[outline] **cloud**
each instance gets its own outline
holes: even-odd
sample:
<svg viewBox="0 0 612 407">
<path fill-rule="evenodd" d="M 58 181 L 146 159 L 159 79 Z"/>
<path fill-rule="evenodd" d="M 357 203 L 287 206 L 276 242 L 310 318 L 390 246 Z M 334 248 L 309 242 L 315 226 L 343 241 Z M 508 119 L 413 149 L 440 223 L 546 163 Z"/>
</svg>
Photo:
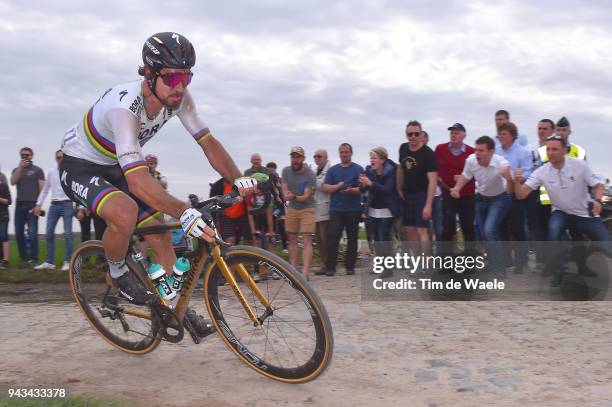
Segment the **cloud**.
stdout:
<svg viewBox="0 0 612 407">
<path fill-rule="evenodd" d="M 573 140 L 586 148 L 594 171 L 612 176 L 612 166 L 606 156 L 610 141 L 604 137 L 612 123 L 608 91 L 611 87 L 612 9 L 601 2 L 555 1 L 534 2 L 520 1 L 486 2 L 482 1 L 402 2 L 376 1 L 334 2 L 314 0 L 298 2 L 264 1 L 206 2 L 181 0 L 168 3 L 110 1 L 103 6 L 75 1 L 0 3 L 0 33 L 3 38 L 3 60 L 7 62 L 0 78 L 0 108 L 6 112 L 0 132 L 0 163 L 4 171 L 16 165 L 17 149 L 23 144 L 35 146 L 38 163 L 45 168 L 52 165 L 53 154 L 65 129 L 77 121 L 108 87 L 136 79 L 143 40 L 156 31 L 175 30 L 189 37 L 196 46 L 197 64 L 191 90 L 202 116 L 231 153 L 241 169 L 247 168 L 249 155 L 256 149 L 267 159 L 286 165 L 289 147 L 303 144 L 308 155 L 318 147 L 326 147 L 334 159 L 338 143 L 349 140 L 355 147 L 355 160 L 365 164 L 370 147 L 384 145 L 393 153 L 404 139 L 403 127 L 409 119 L 419 119 L 430 133 L 432 145 L 446 140 L 448 125 L 460 120 L 468 129 L 468 141 L 493 131 L 493 113 L 501 107 L 510 111 L 519 128 L 534 140 L 537 120 L 568 115 L 574 127 Z M 170 122 L 143 150 L 159 154 L 160 168 L 169 175 L 170 190 L 182 198 L 199 187 L 202 191 L 217 177 L 179 122 Z"/>
</svg>

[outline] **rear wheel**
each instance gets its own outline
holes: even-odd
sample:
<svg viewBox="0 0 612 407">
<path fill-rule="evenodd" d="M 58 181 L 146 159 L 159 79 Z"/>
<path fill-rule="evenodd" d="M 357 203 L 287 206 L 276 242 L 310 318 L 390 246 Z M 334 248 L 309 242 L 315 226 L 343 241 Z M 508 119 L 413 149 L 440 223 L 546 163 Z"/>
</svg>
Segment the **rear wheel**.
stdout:
<svg viewBox="0 0 612 407">
<path fill-rule="evenodd" d="M 100 241 L 88 241 L 78 246 L 71 259 L 69 271 L 69 281 L 74 298 L 87 319 L 101 336 L 112 345 L 123 351 L 133 354 L 143 354 L 152 351 L 159 343 L 161 338 L 159 334 L 158 323 L 151 319 L 151 310 L 149 306 L 134 305 L 119 295 L 117 288 L 113 286 L 108 271 L 108 266 L 105 260 L 104 249 Z M 132 259 L 128 258 L 126 262 L 129 268 L 141 281 L 144 285 L 148 284 L 138 266 Z"/>
<path fill-rule="evenodd" d="M 271 304 L 272 310 L 266 310 L 244 281 L 238 280 L 246 299 L 258 317 L 264 321 L 258 326 L 254 326 L 229 284 L 219 285 L 222 275 L 220 269 L 214 263 L 207 268 L 204 279 L 205 300 L 212 321 L 225 343 L 241 360 L 260 373 L 276 380 L 292 383 L 306 382 L 315 378 L 322 373 L 331 361 L 333 349 L 333 338 L 332 327 L 322 302 L 300 273 L 296 271 L 283 259 L 264 250 L 248 246 L 234 246 L 226 252 L 226 262 L 237 277 L 237 268 L 240 264 L 247 270 L 253 270 L 255 266 L 271 275 L 279 276 L 278 280 L 270 278 L 258 284 L 259 288 Z"/>
</svg>

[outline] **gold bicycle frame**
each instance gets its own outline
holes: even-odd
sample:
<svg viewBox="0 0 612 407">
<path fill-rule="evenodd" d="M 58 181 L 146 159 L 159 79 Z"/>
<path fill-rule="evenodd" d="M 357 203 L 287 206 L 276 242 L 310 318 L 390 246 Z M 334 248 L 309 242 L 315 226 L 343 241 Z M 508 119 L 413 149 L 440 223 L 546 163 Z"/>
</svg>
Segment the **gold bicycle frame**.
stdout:
<svg viewBox="0 0 612 407">
<path fill-rule="evenodd" d="M 234 274 L 221 254 L 221 248 L 217 242 L 223 242 L 215 229 L 216 241 L 211 244 L 213 265 L 216 265 L 220 270 L 249 317 L 255 326 L 259 326 L 261 322 L 246 299 L 244 294 L 238 283 Z M 174 310 L 180 320 L 184 318 L 189 300 L 195 288 L 206 263 L 209 253 L 203 246 L 199 255 L 192 260 L 192 265 L 191 270 L 188 274 L 178 301 Z M 264 307 L 269 310 L 272 307 L 270 303 L 242 264 L 237 264 L 235 268 L 239 276 L 247 285 L 261 302 Z M 148 227 L 137 228 L 133 234 L 148 234 L 147 229 L 153 229 L 157 232 L 168 231 L 174 229 L 181 229 L 181 224 L 176 222 Z M 123 312 L 128 314 L 147 319 L 151 319 L 150 314 L 137 309 L 126 307 Z M 156 294 L 161 301 L 167 304 L 169 303 L 162 299 L 156 289 Z"/>
</svg>

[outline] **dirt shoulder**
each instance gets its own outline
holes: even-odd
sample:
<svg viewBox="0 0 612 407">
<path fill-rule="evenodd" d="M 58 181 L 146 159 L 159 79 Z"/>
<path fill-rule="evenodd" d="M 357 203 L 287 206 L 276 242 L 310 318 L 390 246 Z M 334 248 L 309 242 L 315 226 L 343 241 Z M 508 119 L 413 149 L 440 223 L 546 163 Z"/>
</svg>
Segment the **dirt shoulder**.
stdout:
<svg viewBox="0 0 612 407">
<path fill-rule="evenodd" d="M 222 406 L 456 406 L 497 405 L 604 406 L 612 400 L 612 304 L 608 302 L 432 302 L 420 301 L 362 302 L 359 276 L 338 275 L 334 277 L 313 277 L 312 282 L 326 304 L 333 323 L 336 343 L 333 364 L 320 379 L 301 385 L 289 385 L 272 381 L 253 372 L 228 351 L 216 335 L 199 345 L 186 341 L 175 346 L 164 342 L 152 353 L 142 356 L 131 356 L 115 350 L 94 333 L 70 298 L 67 285 L 49 284 L 0 285 L 0 342 L 3 354 L 0 372 L 0 386 L 67 386 L 72 394 L 103 396 L 124 399 L 135 405 Z M 192 305 L 203 312 L 203 302 L 196 296 Z"/>
</svg>

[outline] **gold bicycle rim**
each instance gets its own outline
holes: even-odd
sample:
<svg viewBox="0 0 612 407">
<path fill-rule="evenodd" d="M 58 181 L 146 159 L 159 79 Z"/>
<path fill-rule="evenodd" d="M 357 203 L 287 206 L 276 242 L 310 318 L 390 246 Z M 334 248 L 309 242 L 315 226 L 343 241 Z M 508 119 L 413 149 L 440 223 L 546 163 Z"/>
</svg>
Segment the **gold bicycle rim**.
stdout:
<svg viewBox="0 0 612 407">
<path fill-rule="evenodd" d="M 79 245 L 74 252 L 71 258 L 68 275 L 71 291 L 74 299 L 87 320 L 91 325 L 106 342 L 124 352 L 136 355 L 140 355 L 148 353 L 155 349 L 161 340 L 160 333 L 152 340 L 150 345 L 143 349 L 137 351 L 125 348 L 115 343 L 106 337 L 91 319 L 81 303 L 78 299 L 77 293 L 73 281 L 73 272 L 74 262 L 80 251 L 84 250 L 90 247 L 103 248 L 101 241 L 87 241 Z"/>
<path fill-rule="evenodd" d="M 247 358 L 240 353 L 233 347 L 228 339 L 221 333 L 222 331 L 215 318 L 212 318 L 212 306 L 207 295 L 209 276 L 216 264 L 212 261 L 205 270 L 204 279 L 204 297 L 208 312 L 211 317 L 212 322 L 220 336 L 228 348 L 246 364 L 251 368 L 261 374 L 277 381 L 294 384 L 307 382 L 315 378 L 326 368 L 329 363 L 329 359 L 331 351 L 330 346 L 326 346 L 324 355 L 320 364 L 314 372 L 307 376 L 302 378 L 292 379 L 284 378 L 272 375 L 262 370 L 258 369 L 249 362 Z M 228 255 L 236 255 L 245 254 L 261 258 L 266 259 L 263 255 L 251 250 L 239 248 L 241 249 L 230 249 Z M 304 290 L 303 293 L 308 296 L 311 306 L 315 307 L 318 315 L 323 315 L 317 303 L 309 295 L 308 290 Z M 331 344 L 330 334 L 327 330 L 325 324 L 322 324 L 326 343 Z M 294 282 L 298 284 L 303 289 L 305 288 L 297 278 Z M 285 269 L 284 265 L 282 268 Z"/>
</svg>

